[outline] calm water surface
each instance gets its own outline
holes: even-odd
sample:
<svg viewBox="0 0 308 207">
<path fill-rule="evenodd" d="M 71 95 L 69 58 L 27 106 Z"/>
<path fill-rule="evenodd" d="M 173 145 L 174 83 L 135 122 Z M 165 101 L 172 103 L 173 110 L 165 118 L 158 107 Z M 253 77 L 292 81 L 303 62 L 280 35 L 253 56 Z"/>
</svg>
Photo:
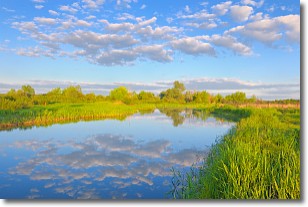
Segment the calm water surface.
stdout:
<svg viewBox="0 0 308 207">
<path fill-rule="evenodd" d="M 197 118 L 188 113 L 162 114 L 157 109 L 154 113 L 144 115 L 136 114 L 123 121 L 111 120 L 71 123 L 62 125 L 58 124 L 47 127 L 36 127 L 26 130 L 17 129 L 10 131 L 0 131 L 0 198 L 31 198 L 106 199 L 169 198 L 166 194 L 171 188 L 171 167 L 182 170 L 188 170 L 191 165 L 201 160 L 218 137 L 226 133 L 234 124 L 217 120 L 213 117 Z"/>
</svg>

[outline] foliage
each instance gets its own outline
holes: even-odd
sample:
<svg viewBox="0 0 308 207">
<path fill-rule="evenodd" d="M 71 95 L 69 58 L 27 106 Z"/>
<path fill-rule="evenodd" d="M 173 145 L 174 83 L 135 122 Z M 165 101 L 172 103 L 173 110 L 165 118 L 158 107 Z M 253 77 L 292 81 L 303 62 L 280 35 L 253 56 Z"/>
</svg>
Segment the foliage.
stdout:
<svg viewBox="0 0 308 207">
<path fill-rule="evenodd" d="M 144 102 L 157 102 L 158 100 L 158 99 L 155 95 L 154 93 L 142 91 L 138 94 L 138 100 Z"/>
<path fill-rule="evenodd" d="M 20 93 L 21 93 L 25 96 L 29 97 L 29 98 L 35 95 L 35 90 L 29 85 L 23 85 L 20 91 Z"/>
<path fill-rule="evenodd" d="M 235 92 L 235 93 L 228 95 L 225 97 L 225 100 L 230 103 L 245 103 L 246 99 L 246 94 L 242 92 Z"/>
<path fill-rule="evenodd" d="M 77 86 L 70 86 L 63 90 L 62 94 L 63 98 L 64 96 L 65 102 L 76 103 L 81 102 L 79 101 L 83 99 L 83 94 L 80 86 L 79 85 Z"/>
<path fill-rule="evenodd" d="M 120 86 L 120 87 L 114 89 L 110 91 L 110 96 L 109 94 L 110 99 L 114 101 L 114 100 L 123 101 L 128 97 L 129 93 L 129 92 L 124 86 Z"/>
<path fill-rule="evenodd" d="M 175 81 L 173 84 L 173 88 L 167 90 L 160 93 L 160 97 L 163 101 L 170 102 L 178 102 L 183 103 L 185 100 L 184 94 L 185 88 L 184 84 L 179 82 L 180 81 Z"/>
<path fill-rule="evenodd" d="M 23 109 L 14 111 L 8 110 L 0 110 L 0 130 L 7 129 L 17 128 L 17 127 L 49 125 L 56 123 L 63 123 L 71 121 L 89 120 L 93 120 L 110 118 L 114 118 L 123 119 L 139 111 L 152 111 L 155 109 L 155 105 L 149 104 L 142 104 L 134 106 L 130 106 L 122 103 L 113 103 L 108 101 L 106 102 L 89 103 L 55 104 L 44 106 L 35 106 L 30 109 Z"/>
<path fill-rule="evenodd" d="M 200 91 L 202 92 L 197 92 L 193 94 L 193 101 L 197 103 L 200 103 L 209 104 L 211 100 L 211 96 L 208 92 L 204 91 Z"/>
<path fill-rule="evenodd" d="M 232 129 L 222 140 L 212 147 L 211 151 L 201 167 L 197 168 L 192 166 L 192 171 L 184 174 L 174 170 L 173 184 L 173 188 L 171 192 L 175 198 L 202 199 L 206 198 L 215 199 L 300 199 L 300 129 L 299 122 L 295 124 L 290 120 L 298 119 L 299 110 L 290 110 L 286 109 L 282 111 L 274 109 L 251 109 L 251 116 L 243 119 L 237 124 L 236 128 Z M 282 121 L 281 118 L 282 113 L 290 115 L 287 119 Z"/>
</svg>

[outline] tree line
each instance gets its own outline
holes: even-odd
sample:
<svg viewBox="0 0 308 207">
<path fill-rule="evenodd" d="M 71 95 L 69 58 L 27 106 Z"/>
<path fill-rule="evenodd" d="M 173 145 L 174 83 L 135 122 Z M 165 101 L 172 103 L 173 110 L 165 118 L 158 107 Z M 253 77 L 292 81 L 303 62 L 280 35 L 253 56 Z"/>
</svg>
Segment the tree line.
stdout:
<svg viewBox="0 0 308 207">
<path fill-rule="evenodd" d="M 229 95 L 223 96 L 220 94 L 213 95 L 206 91 L 192 91 L 186 90 L 185 85 L 179 81 L 175 81 L 172 88 L 166 90 L 157 95 L 151 92 L 143 91 L 137 93 L 134 91 L 129 91 L 126 87 L 122 86 L 116 88 L 110 91 L 109 95 L 105 96 L 92 93 L 84 94 L 80 86 L 69 86 L 65 89 L 55 88 L 44 94 L 36 94 L 34 88 L 29 85 L 23 85 L 19 90 L 12 89 L 5 94 L 0 94 L 0 109 L 4 110 L 7 109 L 18 109 L 29 108 L 38 105 L 45 105 L 59 103 L 80 103 L 108 101 L 119 102 L 130 105 L 130 104 L 145 103 L 157 103 L 161 102 L 168 103 L 178 103 L 183 104 L 187 103 L 210 104 L 222 103 L 233 104 L 254 103 L 262 101 L 255 96 L 248 98 L 244 92 L 236 92 Z M 284 101 L 290 103 L 293 101 L 298 102 L 297 100 L 279 100 L 279 104 Z"/>
</svg>

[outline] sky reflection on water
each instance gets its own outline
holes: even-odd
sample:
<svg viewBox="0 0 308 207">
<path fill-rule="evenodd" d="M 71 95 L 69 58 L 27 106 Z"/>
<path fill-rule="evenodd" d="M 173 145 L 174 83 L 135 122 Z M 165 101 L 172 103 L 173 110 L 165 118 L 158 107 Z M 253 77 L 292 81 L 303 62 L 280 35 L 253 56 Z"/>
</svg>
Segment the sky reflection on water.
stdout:
<svg viewBox="0 0 308 207">
<path fill-rule="evenodd" d="M 224 134 L 229 130 L 233 123 L 221 122 L 212 117 L 207 117 L 203 120 L 187 114 L 176 114 L 172 116 L 155 111 L 151 114 L 143 115 L 137 114 L 122 121 L 110 120 L 86 122 L 81 122 L 70 124 L 33 128 L 29 130 L 0 131 L 0 158 L 1 162 L 0 173 L 0 198 L 47 198 L 92 199 L 159 198 L 167 198 L 166 193 L 170 190 L 171 172 L 171 167 L 186 170 L 194 163 L 205 156 L 210 146 L 215 142 L 216 138 Z M 179 118 L 180 122 L 175 121 L 174 116 L 184 118 Z"/>
</svg>

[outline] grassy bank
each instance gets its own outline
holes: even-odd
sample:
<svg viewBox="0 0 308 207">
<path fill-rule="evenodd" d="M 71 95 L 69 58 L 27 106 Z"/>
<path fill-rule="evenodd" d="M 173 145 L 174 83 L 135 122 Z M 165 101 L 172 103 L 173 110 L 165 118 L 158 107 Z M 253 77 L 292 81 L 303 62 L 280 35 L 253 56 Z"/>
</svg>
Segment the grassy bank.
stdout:
<svg viewBox="0 0 308 207">
<path fill-rule="evenodd" d="M 27 109 L 11 110 L 0 110 L 0 130 L 16 128 L 17 127 L 42 126 L 50 125 L 56 123 L 63 123 L 84 120 L 94 120 L 111 118 L 116 119 L 124 119 L 128 116 L 138 112 L 144 112 L 151 111 L 155 109 L 155 105 L 151 104 L 134 105 L 130 106 L 122 103 L 112 102 L 98 102 L 96 103 L 89 103 L 67 104 L 55 104 L 44 106 L 35 106 L 31 108 Z"/>
<path fill-rule="evenodd" d="M 122 120 L 129 116 L 139 112 L 140 114 L 152 112 L 156 109 L 158 109 L 163 113 L 175 120 L 180 121 L 179 119 L 185 119 L 180 114 L 182 110 L 188 109 L 192 111 L 193 116 L 205 119 L 209 116 L 214 116 L 228 121 L 237 122 L 241 119 L 250 116 L 252 110 L 245 108 L 240 108 L 237 106 L 223 104 L 219 104 L 177 103 L 168 103 L 164 102 L 152 103 L 139 103 L 127 105 L 122 102 L 101 101 L 103 102 L 85 103 L 60 103 L 45 105 L 37 105 L 29 108 L 12 110 L 0 110 L 0 130 L 8 130 L 16 128 L 26 128 L 34 126 L 46 126 L 59 123 L 77 122 L 83 120 L 117 119 Z"/>
<path fill-rule="evenodd" d="M 295 109 L 250 109 L 250 116 L 239 121 L 236 127 L 223 137 L 217 144 L 213 146 L 211 151 L 201 167 L 192 169 L 189 173 L 185 173 L 175 172 L 173 180 L 173 188 L 172 193 L 175 198 L 194 199 L 202 199 L 206 198 L 211 199 L 300 199 L 300 111 Z"/>
<path fill-rule="evenodd" d="M 182 110 L 187 109 L 202 109 L 211 108 L 211 106 L 202 104 L 188 104 L 166 103 L 141 103 L 128 105 L 121 102 L 102 101 L 104 102 L 86 103 L 61 103 L 46 105 L 47 106 L 40 105 L 25 109 L 7 110 L 0 110 L 0 130 L 8 130 L 16 128 L 26 128 L 34 126 L 46 126 L 58 123 L 62 123 L 75 122 L 83 120 L 117 119 L 122 120 L 129 116 L 139 112 L 140 114 L 153 112 L 156 108 L 166 112 L 168 109 L 179 110 L 178 113 Z"/>
</svg>

